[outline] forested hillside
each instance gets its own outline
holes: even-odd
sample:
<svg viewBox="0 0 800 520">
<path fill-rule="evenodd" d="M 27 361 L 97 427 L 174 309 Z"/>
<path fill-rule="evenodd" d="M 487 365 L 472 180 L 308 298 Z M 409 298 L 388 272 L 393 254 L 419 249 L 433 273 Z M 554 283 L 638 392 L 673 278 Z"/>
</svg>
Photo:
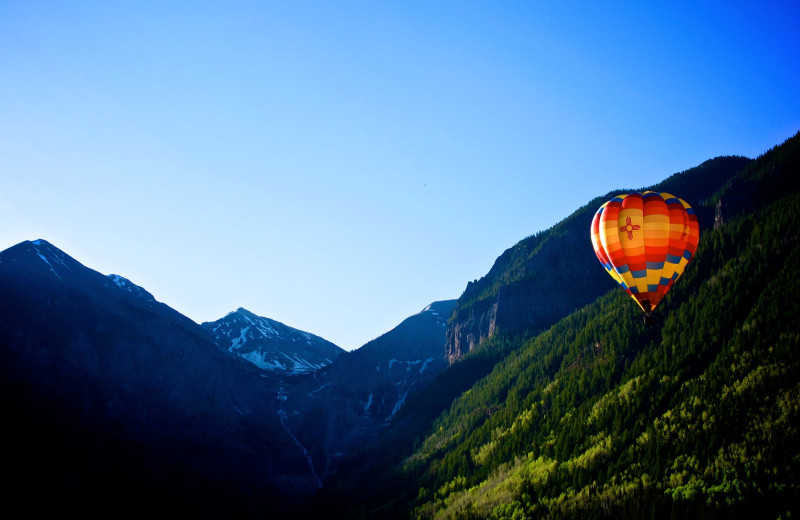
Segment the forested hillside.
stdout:
<svg viewBox="0 0 800 520">
<path fill-rule="evenodd" d="M 800 221 L 800 197 L 792 183 L 775 183 L 797 164 L 798 137 L 746 168 L 715 200 L 745 197 L 731 189 L 746 183 L 753 197 L 738 206 L 718 229 L 705 229 L 693 264 L 659 311 L 660 324 L 647 329 L 640 323 L 638 309 L 622 291 L 611 292 L 515 350 L 484 379 L 452 404 L 414 455 L 406 461 L 404 471 L 420 479 L 415 511 L 421 518 L 450 517 L 536 518 L 541 517 L 654 517 L 741 516 L 774 517 L 794 508 L 800 488 L 800 451 L 796 442 L 800 420 L 800 366 L 796 350 L 800 343 L 794 296 L 800 288 L 800 236 L 795 225 Z"/>
<path fill-rule="evenodd" d="M 735 178 L 724 183 L 700 210 L 714 216 L 714 226 L 705 225 L 694 260 L 655 313 L 656 324 L 645 328 L 637 305 L 616 288 L 535 337 L 496 335 L 482 343 L 443 374 L 439 380 L 458 381 L 454 374 L 483 372 L 488 374 L 458 396 L 419 437 L 405 457 L 395 453 L 394 466 L 380 481 L 390 492 L 361 491 L 369 498 L 345 512 L 346 517 L 451 518 L 786 518 L 797 513 L 800 493 L 800 448 L 797 443 L 800 422 L 800 327 L 796 315 L 796 295 L 800 289 L 800 194 L 798 190 L 800 134 L 746 165 Z M 417 401 L 406 410 L 407 429 L 413 417 L 426 403 Z M 429 401 L 444 405 L 434 381 Z"/>
<path fill-rule="evenodd" d="M 446 354 L 451 363 L 483 341 L 497 332 L 505 335 L 536 334 L 544 331 L 559 320 L 602 295 L 611 287 L 608 276 L 603 270 L 597 270 L 597 260 L 592 248 L 586 248 L 586 236 L 593 217 L 599 206 L 616 195 L 637 190 L 615 190 L 593 200 L 550 228 L 522 240 L 501 254 L 488 273 L 479 280 L 469 283 L 460 298 L 448 328 Z M 673 175 L 662 182 L 644 189 L 676 194 L 693 205 L 697 211 L 701 226 L 709 226 L 713 221 L 715 207 L 701 205 L 747 165 L 751 160 L 743 157 L 729 156 L 709 159 L 700 165 Z"/>
</svg>

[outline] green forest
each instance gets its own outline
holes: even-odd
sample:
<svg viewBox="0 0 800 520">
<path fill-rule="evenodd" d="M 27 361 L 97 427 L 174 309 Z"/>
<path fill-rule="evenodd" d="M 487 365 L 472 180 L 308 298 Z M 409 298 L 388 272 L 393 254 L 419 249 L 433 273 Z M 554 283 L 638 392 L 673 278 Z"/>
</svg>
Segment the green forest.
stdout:
<svg viewBox="0 0 800 520">
<path fill-rule="evenodd" d="M 646 328 L 638 305 L 619 289 L 613 289 L 539 334 L 495 335 L 461 358 L 404 411 L 401 421 L 378 447 L 367 447 L 351 463 L 360 465 L 362 478 L 342 476 L 317 503 L 348 518 L 474 519 L 597 518 L 789 518 L 800 513 L 800 363 L 797 352 L 800 342 L 796 295 L 800 294 L 800 167 L 800 133 L 747 165 L 700 205 L 716 214 L 714 225 L 704 228 L 694 260 L 654 314 L 655 324 Z"/>
</svg>

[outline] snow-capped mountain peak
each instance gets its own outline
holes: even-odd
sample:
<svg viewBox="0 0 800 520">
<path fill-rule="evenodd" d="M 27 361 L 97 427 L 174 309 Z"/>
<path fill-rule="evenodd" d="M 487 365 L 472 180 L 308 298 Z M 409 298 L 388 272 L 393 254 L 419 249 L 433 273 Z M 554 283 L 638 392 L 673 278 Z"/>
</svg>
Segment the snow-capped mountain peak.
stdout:
<svg viewBox="0 0 800 520">
<path fill-rule="evenodd" d="M 216 343 L 219 347 L 237 355 L 263 369 L 293 374 L 313 372 L 331 363 L 343 350 L 332 343 L 312 334 L 294 328 L 277 321 L 257 315 L 243 308 L 238 308 L 221 319 L 213 322 L 206 322 L 201 325 L 211 333 Z"/>
<path fill-rule="evenodd" d="M 63 280 L 62 275 L 65 273 L 61 272 L 64 269 L 72 271 L 67 262 L 67 256 L 59 249 L 55 247 L 48 242 L 42 239 L 38 239 L 23 244 L 28 245 L 33 248 L 33 251 L 39 258 L 56 277 Z"/>
<path fill-rule="evenodd" d="M 86 281 L 87 276 L 103 276 L 95 271 L 89 270 L 79 262 L 45 240 L 38 239 L 31 241 L 24 241 L 12 247 L 0 252 L 0 262 L 6 273 L 21 280 L 35 280 L 46 283 L 55 279 L 59 287 L 65 284 L 69 286 L 79 285 Z"/>
<path fill-rule="evenodd" d="M 43 239 L 37 239 L 32 241 L 24 241 L 0 253 L 0 263 L 5 262 L 9 267 L 13 266 L 18 277 L 39 276 L 44 280 L 50 277 L 54 277 L 60 282 L 71 286 L 91 284 L 99 282 L 104 286 L 109 287 L 116 286 L 134 295 L 141 297 L 146 301 L 155 301 L 154 297 L 148 291 L 119 275 L 113 274 L 106 276 L 86 267 L 54 245 Z"/>
</svg>

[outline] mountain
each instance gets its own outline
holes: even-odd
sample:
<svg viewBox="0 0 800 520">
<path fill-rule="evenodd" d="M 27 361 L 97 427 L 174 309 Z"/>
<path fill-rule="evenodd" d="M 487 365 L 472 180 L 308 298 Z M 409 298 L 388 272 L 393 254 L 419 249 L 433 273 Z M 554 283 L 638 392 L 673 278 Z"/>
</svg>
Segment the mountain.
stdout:
<svg viewBox="0 0 800 520">
<path fill-rule="evenodd" d="M 354 351 L 344 353 L 327 366 L 307 376 L 295 379 L 285 387 L 284 405 L 289 415 L 286 421 L 300 437 L 302 444 L 307 447 L 322 477 L 326 478 L 336 473 L 342 458 L 379 440 L 407 399 L 423 390 L 447 366 L 444 356 L 446 321 L 455 304 L 455 300 L 433 302 L 420 312 L 405 319 L 396 327 Z"/>
<path fill-rule="evenodd" d="M 232 352 L 261 369 L 284 372 L 288 374 L 301 374 L 315 371 L 329 364 L 345 351 L 330 342 L 312 334 L 298 330 L 271 319 L 258 316 L 242 307 L 220 319 L 213 322 L 205 322 L 200 325 L 211 333 L 219 347 L 227 351 Z"/>
<path fill-rule="evenodd" d="M 389 422 L 402 406 L 409 393 L 417 386 L 423 386 L 444 369 L 444 343 L 447 320 L 455 305 L 455 300 L 433 302 L 417 314 L 406 319 L 393 329 L 343 357 L 315 375 L 315 381 L 325 387 L 315 391 L 315 396 L 332 395 L 339 399 L 354 399 L 364 406 L 365 414 L 379 421 Z"/>
<path fill-rule="evenodd" d="M 143 513 L 153 511 L 202 517 L 244 516 L 263 507 L 279 511 L 296 499 L 309 496 L 320 485 L 305 452 L 283 422 L 278 398 L 281 381 L 219 349 L 206 330 L 156 299 L 151 294 L 120 276 L 106 276 L 86 267 L 45 240 L 25 241 L 0 253 L 0 403 L 4 414 L 6 453 L 4 468 L 11 479 L 6 485 L 6 496 L 19 507 L 44 513 L 78 511 L 91 516 Z"/>
<path fill-rule="evenodd" d="M 562 318 L 605 293 L 614 285 L 611 279 L 603 270 L 597 270 L 597 259 L 592 249 L 585 246 L 592 218 L 600 205 L 618 194 L 638 190 L 618 190 L 595 199 L 549 229 L 524 239 L 501 255 L 487 274 L 479 280 L 469 283 L 457 304 L 454 317 L 447 331 L 446 355 L 451 364 L 497 331 L 501 331 L 504 335 L 531 334 L 542 332 Z M 699 166 L 672 176 L 663 182 L 645 189 L 676 194 L 694 206 L 698 206 L 751 161 L 745 157 L 720 157 L 705 162 Z M 712 210 L 700 211 L 701 226 L 711 225 Z"/>
<path fill-rule="evenodd" d="M 150 301 L 155 302 L 153 295 L 140 286 L 135 284 L 129 280 L 119 275 L 111 274 L 107 276 L 114 284 L 132 294 L 145 301 Z M 40 243 L 44 241 L 39 240 L 35 241 Z"/>
<path fill-rule="evenodd" d="M 22 502 L 46 488 L 60 511 L 81 510 L 90 516 L 141 513 L 154 509 L 204 518 L 258 516 L 266 510 L 277 517 L 311 496 L 338 467 L 338 458 L 378 439 L 408 396 L 415 394 L 445 368 L 444 349 L 446 322 L 456 300 L 434 303 L 356 351 L 348 353 L 318 337 L 240 309 L 219 320 L 199 325 L 158 300 L 145 289 L 119 275 L 103 275 L 85 266 L 45 240 L 25 241 L 0 253 L 0 359 L 2 404 L 8 423 L 17 425 L 6 438 L 16 448 L 4 467 L 17 477 L 9 491 Z"/>
<path fill-rule="evenodd" d="M 464 352 L 421 393 L 409 400 L 375 449 L 361 453 L 325 486 L 308 514 L 324 510 L 329 518 L 509 519 L 560 518 L 789 518 L 800 509 L 800 453 L 796 441 L 800 426 L 800 322 L 796 320 L 794 298 L 800 288 L 800 133 L 729 175 L 704 176 L 691 169 L 660 184 L 676 194 L 696 193 L 694 206 L 701 218 L 701 240 L 692 262 L 660 306 L 651 327 L 644 326 L 637 305 L 611 282 L 601 295 L 542 330 L 536 321 L 519 330 L 499 328 Z M 488 302 L 523 271 L 511 259 L 533 259 L 512 251 L 484 283 Z M 459 324 L 459 312 L 480 300 L 474 287 L 460 298 L 449 331 Z M 552 253 L 554 262 L 571 263 L 576 243 Z M 588 224 L 579 240 L 590 251 Z M 596 258 L 594 268 L 606 276 Z M 583 208 L 564 222 L 580 217 Z"/>
<path fill-rule="evenodd" d="M 232 351 L 261 342 L 276 323 L 241 309 L 212 324 L 198 325 L 126 278 L 94 272 L 44 240 L 23 242 L 0 253 L 0 404 L 4 412 L 8 506 L 49 515 L 77 512 L 89 517 L 158 514 L 197 517 L 492 519 L 575 518 L 789 518 L 800 510 L 800 357 L 800 324 L 795 315 L 800 271 L 800 133 L 757 158 L 716 157 L 650 188 L 680 195 L 694 206 L 701 225 L 700 243 L 691 263 L 645 327 L 637 305 L 616 286 L 593 255 L 588 231 L 592 213 L 614 192 L 593 200 L 548 230 L 525 239 L 501 255 L 488 274 L 468 287 L 457 301 L 434 302 L 387 333 L 313 371 L 264 370 Z M 285 346 L 307 345 L 305 333 L 288 331 Z"/>
</svg>

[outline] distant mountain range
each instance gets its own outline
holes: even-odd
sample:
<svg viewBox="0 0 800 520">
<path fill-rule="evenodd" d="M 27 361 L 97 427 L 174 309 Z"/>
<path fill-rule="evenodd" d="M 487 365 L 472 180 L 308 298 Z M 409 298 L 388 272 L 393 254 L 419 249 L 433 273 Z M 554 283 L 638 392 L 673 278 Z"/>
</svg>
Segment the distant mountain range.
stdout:
<svg viewBox="0 0 800 520">
<path fill-rule="evenodd" d="M 13 490 L 21 496 L 32 496 L 44 485 L 60 508 L 112 513 L 117 501 L 136 511 L 167 507 L 196 516 L 246 516 L 263 507 L 278 515 L 288 505 L 317 491 L 321 475 L 333 470 L 331 460 L 357 445 L 343 425 L 345 418 L 373 427 L 384 427 L 408 395 L 444 369 L 444 317 L 454 303 L 436 303 L 362 349 L 349 354 L 328 341 L 240 308 L 217 321 L 198 324 L 157 300 L 150 292 L 118 274 L 105 276 L 85 266 L 45 240 L 25 241 L 0 253 L 0 359 L 2 374 L 2 403 L 8 420 L 17 424 L 8 438 L 16 447 L 5 466 L 17 476 Z"/>
<path fill-rule="evenodd" d="M 800 426 L 799 322 L 792 318 L 800 263 L 800 133 L 756 159 L 720 156 L 649 187 L 688 199 L 698 214 L 702 235 L 695 259 L 654 315 L 657 324 L 644 328 L 635 306 L 616 286 L 594 257 L 588 225 L 596 208 L 620 190 L 598 197 L 551 228 L 524 239 L 501 254 L 486 276 L 468 284 L 459 299 L 434 302 L 356 351 L 348 352 L 321 338 L 241 308 L 216 321 L 197 324 L 123 276 L 98 274 L 43 239 L 23 242 L 0 253 L 0 399 L 6 426 L 7 507 L 41 515 L 78 514 L 92 518 L 154 514 L 199 518 L 592 518 L 787 517 L 800 510 L 800 454 L 794 441 Z"/>
<path fill-rule="evenodd" d="M 31 498 L 47 488 L 54 509 L 105 512 L 112 516 L 127 509 L 143 512 L 160 505 L 190 512 L 251 510 L 260 503 L 284 503 L 287 497 L 308 494 L 316 488 L 304 455 L 279 420 L 276 394 L 280 381 L 218 348 L 204 328 L 153 298 L 151 294 L 119 276 L 106 276 L 86 267 L 45 240 L 21 243 L 0 253 L 0 361 L 2 373 L 2 403 L 6 418 L 16 427 L 8 429 L 6 441 L 15 446 L 4 465 L 15 476 L 11 495 Z"/>
</svg>

